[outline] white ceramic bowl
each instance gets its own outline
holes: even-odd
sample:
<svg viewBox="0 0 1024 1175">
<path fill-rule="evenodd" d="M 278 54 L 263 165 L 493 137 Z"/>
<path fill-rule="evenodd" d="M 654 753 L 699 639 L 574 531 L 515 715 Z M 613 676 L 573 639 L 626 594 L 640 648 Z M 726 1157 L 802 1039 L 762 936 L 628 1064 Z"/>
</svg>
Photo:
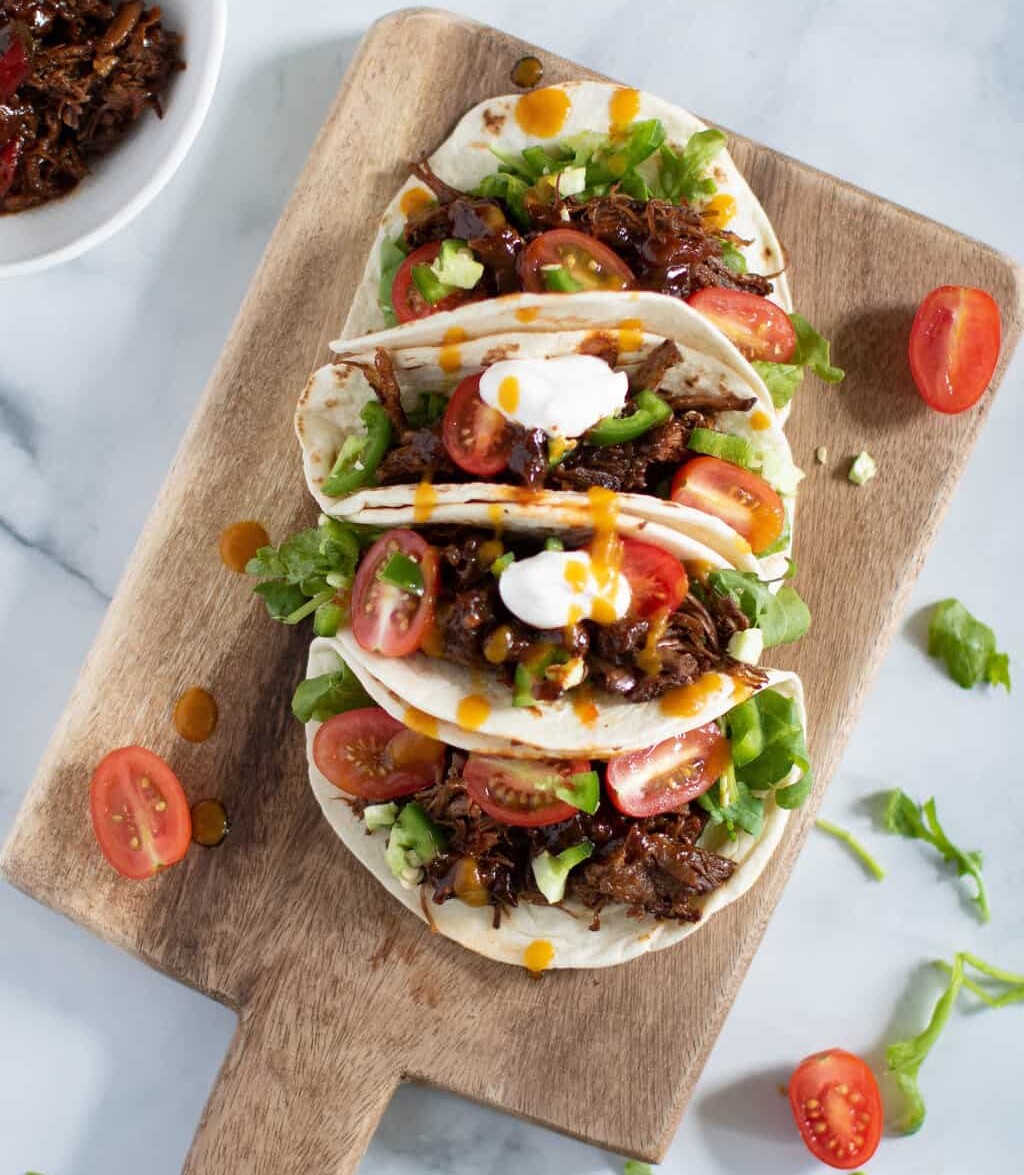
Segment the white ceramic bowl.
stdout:
<svg viewBox="0 0 1024 1175">
<path fill-rule="evenodd" d="M 227 0 L 159 0 L 167 27 L 184 35 L 183 57 L 188 68 L 173 78 L 161 120 L 147 110 L 123 142 L 94 164 L 92 172 L 68 196 L 17 214 L 0 216 L 0 278 L 46 268 L 76 256 L 111 236 L 141 211 L 169 181 L 185 157 L 202 124 L 213 95 L 222 60 L 226 26 Z"/>
</svg>

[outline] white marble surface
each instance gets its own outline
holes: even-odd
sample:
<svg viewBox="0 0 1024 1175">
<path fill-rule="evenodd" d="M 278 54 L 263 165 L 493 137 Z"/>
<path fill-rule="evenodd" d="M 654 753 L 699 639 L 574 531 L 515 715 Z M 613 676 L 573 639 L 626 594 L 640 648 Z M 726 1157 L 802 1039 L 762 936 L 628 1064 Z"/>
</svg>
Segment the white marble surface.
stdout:
<svg viewBox="0 0 1024 1175">
<path fill-rule="evenodd" d="M 695 1175 L 753 1171 L 766 1175 L 811 1171 L 776 1088 L 801 1055 L 832 1044 L 874 1053 L 895 1027 L 917 1029 L 938 988 L 924 962 L 965 947 L 1024 971 L 1024 857 L 1018 845 L 1024 810 L 1018 738 L 1024 690 L 1024 618 L 1019 610 L 1022 396 L 1020 362 L 1003 389 L 825 804 L 826 814 L 856 829 L 885 859 L 891 879 L 871 885 L 836 845 L 817 835 L 808 844 L 701 1080 L 664 1170 Z M 81 260 L 49 273 L 0 284 L 0 629 L 4 770 L 0 779 L 0 834 L 8 828 L 300 165 L 362 31 L 386 4 L 235 2 L 220 89 L 195 150 L 169 188 L 121 235 Z M 619 4 L 593 0 L 572 20 L 565 4 L 494 1 L 456 7 L 712 116 L 762 141 L 1019 255 L 1024 243 L 1024 99 L 1022 11 L 1012 0 L 874 0 Z M 233 1018 L 0 885 L 0 1174 L 95 1175 L 177 1172 L 233 1028 Z M 1019 1110 L 1024 1008 L 956 1017 L 923 1072 L 931 1117 L 918 1137 L 886 1141 L 871 1171 L 902 1175 L 983 1170 L 992 1175 L 1020 1171 Z M 391 1107 L 362 1167 L 373 1174 L 620 1171 L 620 1160 L 434 1092 L 406 1088 Z M 897 782 L 921 798 L 934 792 L 950 827 L 967 846 L 985 848 L 995 918 L 982 929 L 925 850 L 872 832 L 861 798 Z M 919 611 L 951 593 L 997 625 L 1022 686 L 1014 697 L 961 694 L 921 652 Z"/>
</svg>

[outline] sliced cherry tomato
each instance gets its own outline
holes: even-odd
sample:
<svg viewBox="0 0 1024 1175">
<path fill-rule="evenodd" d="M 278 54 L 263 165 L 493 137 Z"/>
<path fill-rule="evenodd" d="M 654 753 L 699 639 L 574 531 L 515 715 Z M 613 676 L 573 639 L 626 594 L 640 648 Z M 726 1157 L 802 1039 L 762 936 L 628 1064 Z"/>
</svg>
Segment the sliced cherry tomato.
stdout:
<svg viewBox="0 0 1024 1175">
<path fill-rule="evenodd" d="M 715 457 L 701 456 L 685 463 L 677 472 L 671 484 L 671 500 L 705 512 L 726 522 L 747 541 L 755 553 L 766 550 L 779 538 L 785 525 L 785 511 L 781 498 L 765 480 L 748 470 Z"/>
<path fill-rule="evenodd" d="M 934 290 L 924 299 L 915 316 L 909 342 L 909 359 L 913 379 L 922 397 L 930 407 L 947 414 L 959 413 L 975 404 L 988 386 L 998 361 L 1001 342 L 1001 321 L 998 305 L 986 291 L 976 288 L 944 286 Z"/>
<path fill-rule="evenodd" d="M 651 544 L 628 538 L 622 538 L 623 552 L 621 570 L 628 580 L 631 591 L 631 613 L 647 619 L 659 612 L 674 612 L 683 601 L 688 591 L 688 577 L 684 566 L 670 554 Z"/>
<path fill-rule="evenodd" d="M 384 801 L 410 794 L 437 783 L 443 770 L 445 753 L 444 744 L 407 728 L 379 707 L 368 707 L 344 712 L 329 719 L 321 725 L 314 738 L 313 756 L 316 766 L 331 783 L 348 794 L 372 801 Z"/>
<path fill-rule="evenodd" d="M 95 769 L 90 784 L 90 810 L 94 831 L 104 856 L 118 873 L 131 879 L 145 879 L 180 860 L 188 849 L 191 835 L 191 819 L 189 806 L 180 782 L 168 764 L 153 752 L 138 746 L 128 746 L 110 752 Z"/>
<path fill-rule="evenodd" d="M 353 583 L 351 609 L 353 634 L 361 647 L 368 651 L 392 657 L 404 656 L 415 651 L 433 616 L 439 576 L 437 553 L 421 536 L 408 529 L 394 529 L 381 536 L 363 556 Z M 423 581 L 423 593 L 418 595 L 378 578 L 378 573 L 395 553 L 404 554 L 419 566 Z"/>
<path fill-rule="evenodd" d="M 606 786 L 611 801 L 620 812 L 630 816 L 643 817 L 672 811 L 707 791 L 726 770 L 730 761 L 729 743 L 716 722 L 712 722 L 681 735 L 675 736 L 647 749 L 616 756 L 607 763 Z"/>
<path fill-rule="evenodd" d="M 6 50 L 0 57 L 0 104 L 9 102 L 19 87 L 28 77 L 32 69 L 24 42 L 16 35 L 11 35 L 10 42 Z"/>
<path fill-rule="evenodd" d="M 471 290 L 456 290 L 432 305 L 422 296 L 413 279 L 413 266 L 421 264 L 430 265 L 437 257 L 440 250 L 440 241 L 424 244 L 409 254 L 398 268 L 392 286 L 392 305 L 396 318 L 402 323 L 429 316 L 444 311 L 451 310 L 466 303 L 481 300 L 485 297 L 485 290 L 478 286 Z"/>
<path fill-rule="evenodd" d="M 511 825 L 534 827 L 561 822 L 577 815 L 578 809 L 555 796 L 554 788 L 567 783 L 572 775 L 590 771 L 589 761 L 522 760 L 470 753 L 463 769 L 463 779 L 471 798 L 496 821 Z"/>
<path fill-rule="evenodd" d="M 610 248 L 594 238 L 573 229 L 556 229 L 541 234 L 532 240 L 523 253 L 520 264 L 521 277 L 525 290 L 537 293 L 550 292 L 544 277 L 543 266 L 562 266 L 574 280 L 587 290 L 617 290 L 628 289 L 633 285 L 634 277 L 628 265 Z"/>
<path fill-rule="evenodd" d="M 789 363 L 796 349 L 797 339 L 793 325 L 783 310 L 766 298 L 749 292 L 707 286 L 686 299 L 690 305 L 708 319 L 731 340 L 746 358 L 778 363 Z"/>
<path fill-rule="evenodd" d="M 13 185 L 21 152 L 21 140 L 15 138 L 0 149 L 0 199 L 4 198 L 9 192 Z"/>
<path fill-rule="evenodd" d="M 513 444 L 513 431 L 502 413 L 484 402 L 479 395 L 480 373 L 462 379 L 449 401 L 442 421 L 442 438 L 449 456 L 461 469 L 478 476 L 493 477 L 506 468 Z"/>
<path fill-rule="evenodd" d="M 841 1049 L 831 1049 L 805 1058 L 793 1072 L 788 1089 L 790 1103 L 796 1123 L 805 1144 L 815 1158 L 834 1168 L 846 1170 L 861 1166 L 873 1156 L 878 1147 L 883 1127 L 883 1111 L 879 1089 L 872 1071 L 862 1059 Z"/>
</svg>

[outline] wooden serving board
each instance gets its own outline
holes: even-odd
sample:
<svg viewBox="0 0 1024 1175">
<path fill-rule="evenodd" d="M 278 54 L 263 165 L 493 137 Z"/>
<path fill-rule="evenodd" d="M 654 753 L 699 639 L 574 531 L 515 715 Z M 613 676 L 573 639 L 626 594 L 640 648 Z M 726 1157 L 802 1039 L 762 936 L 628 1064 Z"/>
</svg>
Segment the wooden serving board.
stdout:
<svg viewBox="0 0 1024 1175">
<path fill-rule="evenodd" d="M 225 571 L 216 553 L 220 529 L 240 518 L 261 518 L 277 541 L 314 518 L 290 424 L 297 393 L 343 321 L 381 211 L 411 160 L 437 144 L 467 107 L 510 89 L 509 70 L 523 53 L 538 52 L 548 82 L 595 75 L 502 33 L 437 11 L 411 9 L 373 26 L 347 76 L 277 230 L 4 851 L 2 869 L 16 886 L 161 970 L 238 1009 L 239 1027 L 186 1164 L 189 1174 L 352 1172 L 400 1080 L 425 1081 L 597 1144 L 650 1160 L 661 1158 L 811 823 L 816 801 L 795 816 L 781 850 L 753 890 L 682 945 L 610 971 L 550 973 L 539 982 L 434 937 L 354 863 L 323 820 L 307 783 L 302 731 L 289 712 L 290 693 L 303 672 L 308 636 L 269 623 L 244 579 Z M 1010 262 L 981 245 L 744 139 L 733 137 L 730 146 L 786 243 L 797 304 L 831 339 L 848 379 L 839 391 L 808 379 L 789 428 L 798 460 L 807 470 L 796 539 L 800 587 L 815 614 L 813 632 L 781 661 L 805 677 L 820 798 L 990 403 L 955 419 L 928 412 L 912 388 L 904 352 L 913 311 L 925 291 L 943 282 L 983 286 L 1004 311 L 1004 366 L 1021 327 L 1021 282 Z M 123 882 L 105 864 L 94 843 L 87 812 L 87 783 L 92 767 L 110 747 L 138 741 L 168 757 L 193 798 L 220 795 L 235 825 L 221 849 L 191 851 L 183 863 L 147 884 Z M 192 683 L 206 685 L 220 702 L 221 721 L 213 740 L 193 747 L 174 736 L 169 717 L 174 698 Z M 879 460 L 881 476 L 862 490 L 847 484 L 848 458 L 865 447 Z M 814 466 L 812 453 L 821 444 L 833 455 L 828 469 Z"/>
</svg>

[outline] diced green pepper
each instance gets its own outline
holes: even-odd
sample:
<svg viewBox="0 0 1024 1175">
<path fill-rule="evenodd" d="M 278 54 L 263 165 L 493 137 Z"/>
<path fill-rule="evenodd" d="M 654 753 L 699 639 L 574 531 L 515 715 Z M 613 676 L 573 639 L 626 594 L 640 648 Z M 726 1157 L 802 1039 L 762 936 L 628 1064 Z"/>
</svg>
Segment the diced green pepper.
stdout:
<svg viewBox="0 0 1024 1175">
<path fill-rule="evenodd" d="M 345 619 L 345 609 L 332 600 L 322 604 L 318 607 L 314 615 L 314 632 L 317 637 L 334 637 L 337 633 L 338 629 Z"/>
<path fill-rule="evenodd" d="M 545 850 L 531 860 L 531 866 L 538 889 L 550 904 L 555 904 L 563 900 L 568 876 L 571 869 L 590 857 L 594 850 L 594 844 L 588 840 L 583 840 L 578 844 L 564 850 L 555 856 Z"/>
<path fill-rule="evenodd" d="M 571 775 L 569 784 L 555 787 L 554 792 L 557 798 L 591 815 L 597 812 L 600 802 L 600 788 L 597 772 L 592 770 Z"/>
<path fill-rule="evenodd" d="M 422 596 L 425 590 L 422 569 L 413 559 L 401 552 L 396 551 L 390 555 L 388 559 L 377 572 L 377 579 L 396 587 L 405 592 L 418 597 Z"/>
<path fill-rule="evenodd" d="M 550 292 L 565 293 L 577 292 L 583 289 L 583 285 L 574 277 L 564 265 L 546 265 L 541 267 L 541 272 L 546 290 Z"/>
<path fill-rule="evenodd" d="M 430 264 L 417 264 L 412 267 L 412 276 L 414 284 L 421 295 L 429 304 L 434 305 L 452 293 L 457 287 L 440 281 Z"/>
<path fill-rule="evenodd" d="M 636 439 L 651 429 L 666 422 L 673 414 L 670 406 L 652 391 L 643 390 L 634 398 L 635 411 L 627 416 L 608 416 L 597 422 L 585 437 L 586 441 L 591 444 L 601 446 L 617 445 Z"/>
<path fill-rule="evenodd" d="M 332 497 L 341 497 L 364 485 L 371 483 L 382 458 L 390 445 L 392 437 L 391 423 L 382 405 L 376 400 L 369 400 L 361 411 L 360 417 L 366 428 L 365 436 L 351 436 L 346 439 L 331 471 L 322 488 L 325 494 Z"/>
<path fill-rule="evenodd" d="M 754 445 L 747 439 L 705 428 L 699 427 L 692 430 L 688 443 L 689 449 L 702 454 L 712 456 L 747 469 L 755 469 L 759 464 L 759 456 Z"/>
</svg>

